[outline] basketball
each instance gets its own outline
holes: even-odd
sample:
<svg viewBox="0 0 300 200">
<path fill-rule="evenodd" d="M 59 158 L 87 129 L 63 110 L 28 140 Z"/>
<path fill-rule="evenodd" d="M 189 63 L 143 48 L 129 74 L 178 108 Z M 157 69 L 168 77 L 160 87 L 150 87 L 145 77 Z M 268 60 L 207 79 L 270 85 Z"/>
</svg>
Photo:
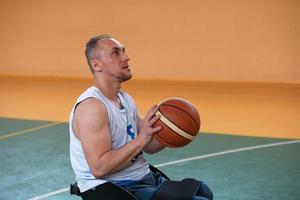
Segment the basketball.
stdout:
<svg viewBox="0 0 300 200">
<path fill-rule="evenodd" d="M 161 126 L 161 130 L 154 134 L 155 139 L 161 144 L 165 146 L 175 148 L 184 146 L 190 143 L 197 135 L 200 129 L 201 122 L 199 114 L 196 108 L 188 101 L 184 99 L 180 98 L 168 98 L 159 103 L 159 108 L 155 115 L 159 114 L 161 116 L 159 120 L 154 124 L 154 127 Z"/>
</svg>

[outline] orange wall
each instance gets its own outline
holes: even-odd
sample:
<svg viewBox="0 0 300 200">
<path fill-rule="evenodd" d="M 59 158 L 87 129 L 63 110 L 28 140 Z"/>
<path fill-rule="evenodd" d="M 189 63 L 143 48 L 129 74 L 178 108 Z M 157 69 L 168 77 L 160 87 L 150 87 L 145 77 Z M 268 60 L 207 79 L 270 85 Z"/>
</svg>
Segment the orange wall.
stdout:
<svg viewBox="0 0 300 200">
<path fill-rule="evenodd" d="M 136 78 L 190 79 L 196 80 L 261 81 L 290 82 L 300 82 L 300 1 L 296 0 L 150 0 L 35 0 L 0 0 L 0 74 L 70 76 L 90 76 L 84 57 L 84 45 L 89 38 L 100 33 L 107 33 L 113 35 L 125 45 L 131 60 L 132 69 Z"/>
</svg>

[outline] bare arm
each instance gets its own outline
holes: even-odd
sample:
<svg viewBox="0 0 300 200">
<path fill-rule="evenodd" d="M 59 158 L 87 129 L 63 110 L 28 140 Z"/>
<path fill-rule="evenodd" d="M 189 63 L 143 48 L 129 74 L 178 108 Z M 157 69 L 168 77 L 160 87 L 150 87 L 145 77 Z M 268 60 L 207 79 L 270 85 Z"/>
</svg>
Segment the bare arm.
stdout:
<svg viewBox="0 0 300 200">
<path fill-rule="evenodd" d="M 137 138 L 129 142 L 121 148 L 112 150 L 111 139 L 109 128 L 108 115 L 104 104 L 93 98 L 90 98 L 79 104 L 75 111 L 75 119 L 73 125 L 76 136 L 80 139 L 87 162 L 94 176 L 100 178 L 104 176 L 123 169 L 130 165 L 132 160 L 144 147 L 149 141 L 149 139 L 156 130 L 152 128 L 152 125 L 155 121 L 151 119 L 146 124 L 141 131 Z"/>
</svg>

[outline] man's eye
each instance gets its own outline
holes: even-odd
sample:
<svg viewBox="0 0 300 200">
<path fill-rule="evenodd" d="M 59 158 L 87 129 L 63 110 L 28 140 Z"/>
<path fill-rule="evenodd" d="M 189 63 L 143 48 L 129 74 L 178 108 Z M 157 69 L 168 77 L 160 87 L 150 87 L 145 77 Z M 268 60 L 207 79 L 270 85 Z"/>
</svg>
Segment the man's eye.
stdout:
<svg viewBox="0 0 300 200">
<path fill-rule="evenodd" d="M 119 51 L 114 51 L 113 54 L 115 55 L 119 55 Z"/>
</svg>

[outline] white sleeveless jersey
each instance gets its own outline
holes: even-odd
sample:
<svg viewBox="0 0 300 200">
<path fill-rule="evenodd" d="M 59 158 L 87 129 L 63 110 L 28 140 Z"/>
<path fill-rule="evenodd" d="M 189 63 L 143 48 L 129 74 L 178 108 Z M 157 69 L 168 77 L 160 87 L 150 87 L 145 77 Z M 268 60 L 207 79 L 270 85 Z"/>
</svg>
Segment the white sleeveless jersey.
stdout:
<svg viewBox="0 0 300 200">
<path fill-rule="evenodd" d="M 129 141 L 133 139 L 137 136 L 137 112 L 135 104 L 132 98 L 127 93 L 120 91 L 118 95 L 124 108 L 120 109 L 110 102 L 96 87 L 92 86 L 86 90 L 83 94 L 81 94 L 73 108 L 70 115 L 69 127 L 70 137 L 70 156 L 71 164 L 75 174 L 77 182 L 81 192 L 88 190 L 107 181 L 117 181 L 130 180 L 134 181 L 142 179 L 146 174 L 150 172 L 148 163 L 147 162 L 142 155 L 138 157 L 136 161 L 129 167 L 121 171 L 111 174 L 100 179 L 94 177 L 88 165 L 79 139 L 74 134 L 73 128 L 72 126 L 74 118 L 74 110 L 78 104 L 88 98 L 95 98 L 104 104 L 107 110 L 109 122 L 109 128 L 112 140 L 112 149 L 117 149 L 125 145 Z"/>
</svg>

